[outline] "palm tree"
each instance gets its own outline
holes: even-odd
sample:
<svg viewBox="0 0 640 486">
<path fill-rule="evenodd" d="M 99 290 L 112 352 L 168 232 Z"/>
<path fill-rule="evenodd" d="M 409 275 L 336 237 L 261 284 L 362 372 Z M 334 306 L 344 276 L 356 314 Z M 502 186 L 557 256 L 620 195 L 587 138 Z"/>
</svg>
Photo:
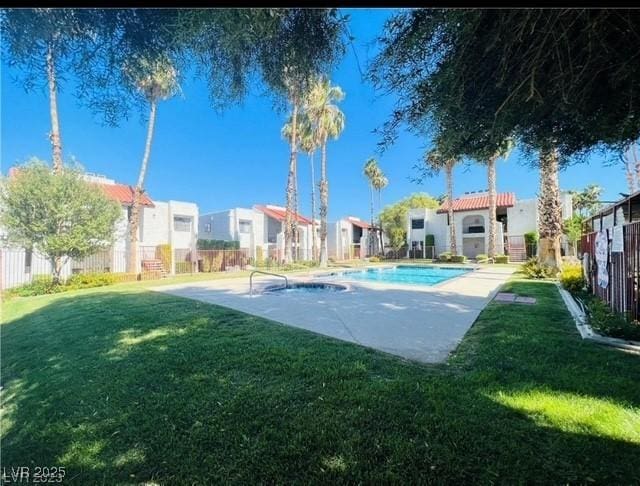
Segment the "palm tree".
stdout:
<svg viewBox="0 0 640 486">
<path fill-rule="evenodd" d="M 374 241 L 373 237 L 374 219 L 374 182 L 380 170 L 377 162 L 375 158 L 371 158 L 366 161 L 363 172 L 368 181 L 370 190 L 370 206 L 371 218 L 370 222 L 371 226 L 371 233 L 368 238 L 369 255 L 373 255 L 374 251 Z"/>
<path fill-rule="evenodd" d="M 290 131 L 287 138 L 290 145 L 290 154 L 288 168 L 288 173 L 286 191 L 286 205 L 285 228 L 284 234 L 285 238 L 284 259 L 286 263 L 291 263 L 294 254 L 293 249 L 295 242 L 295 236 L 297 232 L 297 216 L 294 217 L 295 207 L 297 203 L 296 186 L 297 164 L 297 154 L 299 146 L 298 133 L 299 124 L 298 119 L 300 109 L 304 102 L 304 95 L 294 67 L 285 67 L 284 77 L 289 100 L 292 109 L 289 121 L 290 127 Z"/>
<path fill-rule="evenodd" d="M 140 202 L 144 189 L 144 183 L 148 167 L 155 125 L 158 101 L 169 99 L 179 91 L 178 74 L 171 61 L 165 57 L 159 57 L 154 59 L 140 58 L 134 60 L 125 67 L 125 72 L 135 88 L 149 104 L 150 109 L 144 153 L 135 190 L 129 218 L 129 235 L 130 245 L 129 250 L 128 269 L 129 273 L 137 273 L 138 233 L 139 224 Z"/>
<path fill-rule="evenodd" d="M 561 263 L 561 254 L 560 243 L 562 232 L 562 209 L 560 203 L 560 196 L 558 176 L 559 166 L 559 158 L 557 150 L 553 146 L 541 148 L 539 160 L 540 174 L 540 193 L 538 201 L 539 225 L 539 242 L 538 251 L 542 262 L 558 269 Z"/>
<path fill-rule="evenodd" d="M 313 129 L 306 114 L 303 113 L 298 115 L 297 120 L 296 141 L 298 146 L 296 150 L 300 149 L 309 155 L 311 167 L 311 205 L 312 227 L 312 259 L 315 261 L 317 257 L 317 252 L 315 234 L 315 191 L 314 158 L 314 153 L 318 146 Z M 292 117 L 290 117 L 281 130 L 282 137 L 291 144 L 293 134 Z M 295 214 L 298 214 L 297 164 L 294 170 L 294 193 L 293 197 Z M 297 224 L 295 224 L 296 229 L 294 230 L 293 239 L 296 243 L 299 243 L 298 238 Z"/>
<path fill-rule="evenodd" d="M 431 150 L 426 154 L 425 161 L 428 170 L 435 172 L 445 171 L 447 191 L 447 198 L 446 200 L 448 212 L 449 231 L 450 243 L 450 251 L 453 256 L 457 255 L 456 233 L 453 206 L 453 169 L 457 161 L 451 157 L 446 157 L 436 148 Z"/>
<path fill-rule="evenodd" d="M 488 249 L 487 253 L 489 258 L 495 258 L 496 248 L 497 216 L 496 218 L 497 204 L 496 173 L 496 161 L 500 158 L 507 158 L 513 148 L 514 144 L 511 139 L 507 139 L 486 161 L 487 168 L 489 195 L 489 234 Z"/>
<path fill-rule="evenodd" d="M 310 121 L 317 135 L 317 139 L 321 148 L 320 210 L 321 225 L 320 230 L 320 267 L 326 267 L 328 263 L 327 242 L 328 188 L 326 148 L 329 137 L 337 139 L 345 127 L 345 116 L 334 103 L 343 100 L 345 95 L 340 87 L 331 85 L 327 78 L 322 77 L 315 80 L 309 93 L 306 111 Z"/>
<path fill-rule="evenodd" d="M 317 140 L 317 136 L 307 116 L 305 116 L 303 122 L 301 125 L 301 139 L 300 146 L 303 151 L 308 154 L 310 163 L 311 189 L 311 209 L 312 231 L 312 259 L 315 263 L 318 257 L 316 237 L 316 215 L 315 170 L 314 155 L 319 145 Z"/>
</svg>

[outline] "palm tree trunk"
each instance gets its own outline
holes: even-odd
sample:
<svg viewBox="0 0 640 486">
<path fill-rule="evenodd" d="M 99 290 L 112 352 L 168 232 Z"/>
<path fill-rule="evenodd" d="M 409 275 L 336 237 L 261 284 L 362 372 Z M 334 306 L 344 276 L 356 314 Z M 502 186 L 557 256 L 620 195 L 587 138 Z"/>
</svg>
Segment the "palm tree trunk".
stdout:
<svg viewBox="0 0 640 486">
<path fill-rule="evenodd" d="M 150 154 L 154 132 L 156 117 L 157 101 L 152 101 L 150 105 L 150 113 L 145 148 L 136 187 L 134 193 L 129 220 L 129 246 L 128 273 L 138 273 L 138 233 L 140 214 L 140 202 L 143 190 Z"/>
<path fill-rule="evenodd" d="M 496 245 L 497 219 L 496 214 L 497 208 L 496 171 L 496 157 L 490 157 L 487 162 L 488 183 L 489 191 L 489 217 L 488 252 L 488 258 L 495 258 L 496 250 Z"/>
<path fill-rule="evenodd" d="M 310 154 L 311 188 L 311 208 L 312 230 L 312 258 L 314 262 L 317 261 L 317 250 L 316 233 L 315 200 L 315 176 L 314 151 Z"/>
<path fill-rule="evenodd" d="M 559 268 L 561 261 L 560 241 L 562 233 L 562 209 L 560 204 L 558 174 L 558 155 L 556 149 L 545 149 L 540 152 L 540 192 L 538 204 L 539 222 L 539 255 L 542 262 L 555 268 Z"/>
<path fill-rule="evenodd" d="M 449 232 L 450 238 L 450 251 L 453 257 L 457 255 L 456 233 L 453 206 L 453 183 L 452 172 L 455 161 L 448 161 L 445 168 L 446 172 L 446 178 L 448 205 Z"/>
<path fill-rule="evenodd" d="M 57 97 L 57 79 L 52 45 L 48 45 L 46 58 L 50 108 L 51 127 L 50 140 L 52 147 L 52 155 L 53 169 L 55 173 L 59 173 L 62 169 L 63 165 L 62 158 L 62 150 L 61 137 L 59 125 Z"/>
<path fill-rule="evenodd" d="M 285 240 L 284 257 L 285 263 L 292 263 L 293 232 L 294 220 L 293 215 L 293 211 L 295 187 L 295 178 L 297 155 L 297 120 L 298 108 L 297 103 L 294 99 L 293 105 L 292 118 L 291 143 L 288 175 L 286 191 L 286 205 L 285 228 Z"/>
<path fill-rule="evenodd" d="M 375 225 L 374 216 L 375 213 L 374 208 L 373 184 L 369 183 L 370 190 L 370 194 L 371 216 L 371 226 L 368 237 L 368 248 L 369 252 L 368 256 L 373 256 L 375 251 L 374 230 Z"/>
<path fill-rule="evenodd" d="M 328 267 L 327 242 L 327 226 L 328 204 L 328 187 L 326 161 L 326 140 L 324 140 L 322 144 L 321 170 L 320 193 L 320 239 L 320 267 Z"/>
</svg>

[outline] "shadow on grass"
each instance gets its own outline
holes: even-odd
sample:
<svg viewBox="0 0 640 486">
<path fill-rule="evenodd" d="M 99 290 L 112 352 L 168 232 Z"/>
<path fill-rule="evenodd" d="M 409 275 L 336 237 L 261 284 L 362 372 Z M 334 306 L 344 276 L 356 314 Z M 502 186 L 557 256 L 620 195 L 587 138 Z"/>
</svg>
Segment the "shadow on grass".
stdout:
<svg viewBox="0 0 640 486">
<path fill-rule="evenodd" d="M 417 365 L 363 348 L 212 305 L 150 292 L 131 293 L 108 291 L 53 297 L 43 306 L 2 325 L 3 466 L 66 466 L 67 481 L 79 484 L 109 483 L 320 482 L 580 482 L 633 483 L 639 481 L 640 359 L 580 341 L 555 289 L 549 285 L 513 283 L 510 290 L 538 298 L 538 305 L 529 307 L 493 303 L 484 311 L 452 358 L 444 365 Z"/>
</svg>

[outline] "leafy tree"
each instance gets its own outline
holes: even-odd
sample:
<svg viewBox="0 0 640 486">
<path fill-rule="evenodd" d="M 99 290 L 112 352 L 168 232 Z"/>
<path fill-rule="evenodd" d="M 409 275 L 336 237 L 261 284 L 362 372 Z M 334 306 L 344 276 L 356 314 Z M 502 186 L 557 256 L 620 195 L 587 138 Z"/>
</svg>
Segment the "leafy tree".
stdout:
<svg viewBox="0 0 640 486">
<path fill-rule="evenodd" d="M 437 209 L 440 205 L 437 200 L 425 193 L 415 193 L 391 205 L 386 206 L 380 213 L 380 217 L 381 225 L 385 233 L 389 238 L 391 246 L 397 251 L 406 243 L 408 213 L 410 209 L 424 208 L 431 209 Z"/>
<path fill-rule="evenodd" d="M 51 126 L 49 137 L 51 143 L 53 167 L 56 172 L 61 171 L 63 164 L 62 146 L 57 97 L 61 81 L 64 77 L 60 74 L 66 70 L 77 71 L 81 65 L 80 57 L 85 60 L 89 59 L 95 46 L 94 20 L 98 17 L 95 9 L 60 9 L 38 8 L 36 9 L 6 9 L 1 14 L 0 21 L 3 39 L 2 45 L 9 65 L 20 67 L 23 87 L 29 91 L 39 85 L 41 80 L 46 80 Z"/>
<path fill-rule="evenodd" d="M 573 253 L 575 256 L 577 253 L 577 244 L 580 240 L 582 235 L 585 218 L 579 214 L 575 214 L 570 218 L 566 219 L 563 223 L 563 231 L 572 247 Z"/>
<path fill-rule="evenodd" d="M 167 99 L 175 94 L 179 90 L 178 79 L 178 74 L 171 61 L 166 57 L 160 57 L 151 59 L 142 57 L 133 59 L 124 66 L 131 88 L 139 92 L 149 105 L 150 109 L 145 146 L 129 218 L 129 248 L 128 271 L 132 273 L 137 272 L 138 245 L 137 247 L 141 196 L 144 190 L 144 184 L 149 162 L 154 132 L 158 102 Z"/>
<path fill-rule="evenodd" d="M 417 133 L 431 125 L 448 151 L 456 155 L 476 158 L 479 153 L 494 153 L 496 145 L 513 135 L 522 143 L 527 153 L 538 152 L 541 183 L 540 206 L 541 254 L 550 263 L 557 266 L 560 256 L 561 220 L 557 179 L 558 171 L 574 156 L 579 156 L 600 145 L 623 146 L 638 138 L 640 131 L 640 103 L 635 93 L 640 75 L 640 68 L 633 61 L 637 49 L 628 39 L 640 24 L 640 13 L 632 10 L 572 10 L 568 9 L 510 10 L 433 10 L 419 9 L 399 14 L 388 22 L 382 41 L 383 48 L 374 65 L 372 76 L 378 85 L 385 86 L 399 94 L 399 103 L 386 127 L 384 142 L 392 142 L 397 127 L 405 122 Z"/>
<path fill-rule="evenodd" d="M 344 93 L 339 86 L 332 86 L 327 78 L 322 77 L 316 79 L 309 92 L 307 100 L 306 112 L 311 125 L 317 136 L 317 140 L 321 149 L 320 203 L 320 267 L 326 267 L 328 263 L 327 244 L 328 222 L 328 190 L 327 167 L 327 145 L 329 138 L 337 139 L 344 129 L 345 123 L 345 116 L 335 103 L 344 99 Z"/>
<path fill-rule="evenodd" d="M 567 191 L 572 197 L 572 201 L 573 211 L 577 213 L 580 217 L 585 218 L 593 214 L 599 210 L 601 205 L 599 201 L 603 190 L 602 187 L 596 184 L 590 184 L 580 191 L 573 190 Z"/>
<path fill-rule="evenodd" d="M 63 167 L 54 174 L 49 166 L 35 158 L 27 163 L 16 168 L 14 175 L 3 180 L 0 195 L 0 222 L 7 232 L 9 241 L 38 251 L 50 259 L 54 283 L 59 283 L 62 268 L 68 258 L 79 258 L 90 255 L 109 246 L 113 239 L 116 221 L 122 216 L 120 206 L 109 199 L 93 185 L 85 181 L 80 170 L 75 168 Z"/>
</svg>

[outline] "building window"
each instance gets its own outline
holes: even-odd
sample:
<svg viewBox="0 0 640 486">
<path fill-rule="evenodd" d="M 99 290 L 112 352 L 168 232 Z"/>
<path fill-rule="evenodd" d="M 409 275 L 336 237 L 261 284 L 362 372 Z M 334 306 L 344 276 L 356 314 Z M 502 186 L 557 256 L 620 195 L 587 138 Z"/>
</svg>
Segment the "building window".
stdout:
<svg viewBox="0 0 640 486">
<path fill-rule="evenodd" d="M 204 232 L 209 233 L 211 233 L 211 223 L 205 223 L 205 228 Z"/>
<path fill-rule="evenodd" d="M 247 220 L 240 220 L 239 223 L 239 232 L 245 234 L 247 234 L 251 232 L 251 221 Z"/>
<path fill-rule="evenodd" d="M 191 222 L 192 221 L 191 217 L 181 216 L 174 216 L 173 221 L 174 219 L 174 231 L 179 232 L 191 232 Z"/>
<path fill-rule="evenodd" d="M 412 219 L 411 222 L 411 228 L 414 229 L 424 229 L 424 219 Z"/>
</svg>

